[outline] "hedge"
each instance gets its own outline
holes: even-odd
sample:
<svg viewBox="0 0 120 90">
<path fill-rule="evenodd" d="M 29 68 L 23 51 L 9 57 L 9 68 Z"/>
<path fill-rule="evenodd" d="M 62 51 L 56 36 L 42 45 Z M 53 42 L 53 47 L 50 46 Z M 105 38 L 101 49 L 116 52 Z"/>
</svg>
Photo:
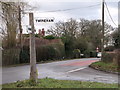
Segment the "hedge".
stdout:
<svg viewBox="0 0 120 90">
<path fill-rule="evenodd" d="M 63 59 L 64 55 L 65 57 L 65 53 L 64 44 L 61 42 L 57 43 L 53 43 L 45 45 L 40 46 L 42 45 L 38 46 L 37 44 L 36 49 L 36 58 L 37 62 L 49 60 L 62 59 Z M 29 50 L 29 46 L 24 46 L 23 49 L 20 54 L 20 63 L 26 63 L 31 62 L 28 60 L 30 60 L 29 56 L 30 58 Z"/>
<path fill-rule="evenodd" d="M 12 48 L 10 49 L 4 49 L 2 52 L 2 65 L 4 66 L 8 65 L 19 64 L 20 63 L 19 59 L 20 49 L 18 48 Z"/>
<path fill-rule="evenodd" d="M 103 62 L 110 63 L 108 62 L 113 62 L 114 56 L 115 58 L 115 53 L 110 53 L 104 52 L 101 59 Z"/>
<path fill-rule="evenodd" d="M 51 45 L 41 46 L 43 47 L 38 47 L 36 50 L 37 60 L 38 62 L 42 60 L 42 61 L 47 60 L 61 59 L 63 58 L 65 53 L 64 49 L 64 45 L 60 44 L 49 44 Z"/>
</svg>

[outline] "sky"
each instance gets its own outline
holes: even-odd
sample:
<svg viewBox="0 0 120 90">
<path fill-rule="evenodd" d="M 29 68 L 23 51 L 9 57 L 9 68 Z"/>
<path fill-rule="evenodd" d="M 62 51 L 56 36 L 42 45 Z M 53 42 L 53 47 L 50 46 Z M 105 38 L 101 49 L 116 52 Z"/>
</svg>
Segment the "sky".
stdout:
<svg viewBox="0 0 120 90">
<path fill-rule="evenodd" d="M 49 29 L 50 27 L 54 25 L 54 23 L 58 22 L 59 21 L 66 21 L 71 18 L 76 19 L 78 21 L 81 19 L 79 18 L 89 19 L 87 20 L 101 19 L 102 17 L 102 0 L 73 0 L 75 1 L 71 0 L 72 1 L 64 0 L 65 1 L 61 0 L 52 0 L 46 1 L 48 0 L 40 1 L 42 0 L 37 1 L 37 0 L 36 1 L 30 0 L 32 1 L 27 1 L 29 5 L 30 5 L 34 8 L 31 11 L 34 12 L 34 16 L 35 20 L 37 18 L 54 18 L 54 22 L 44 23 L 37 23 L 34 21 L 35 28 L 38 33 L 39 28 L 40 29 L 45 28 L 45 30 Z M 105 0 L 107 4 L 109 10 L 113 20 L 116 23 L 114 24 L 110 18 L 106 8 L 105 6 L 105 22 L 106 22 L 114 27 L 118 27 L 115 24 L 119 25 L 118 24 L 118 0 L 114 0 L 114 3 L 113 0 Z M 22 20 L 22 23 L 23 27 L 25 33 L 26 31 L 26 25 L 29 25 L 29 19 L 28 14 L 25 14 Z M 53 12 L 49 12 L 52 11 L 61 10 L 65 10 L 68 9 L 72 9 L 74 10 L 63 11 Z M 27 12 L 31 10 L 26 10 L 26 12 Z M 77 8 L 78 9 L 73 9 L 73 8 Z"/>
</svg>

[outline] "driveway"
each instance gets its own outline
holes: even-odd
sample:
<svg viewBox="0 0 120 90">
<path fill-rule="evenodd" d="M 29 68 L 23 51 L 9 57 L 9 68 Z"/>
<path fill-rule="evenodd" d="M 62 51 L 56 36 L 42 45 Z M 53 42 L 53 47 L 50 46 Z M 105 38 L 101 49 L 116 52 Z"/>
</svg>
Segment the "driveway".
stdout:
<svg viewBox="0 0 120 90">
<path fill-rule="evenodd" d="M 112 83 L 118 83 L 118 75 L 116 74 L 112 74 L 100 71 L 98 71 L 88 67 L 88 65 L 89 65 L 93 62 L 99 61 L 98 60 L 98 58 L 86 58 L 84 59 L 78 59 L 62 61 L 58 61 L 50 63 L 41 64 L 37 64 L 37 67 L 39 75 L 38 78 L 45 78 L 47 77 L 56 79 L 65 80 L 72 80 L 89 81 L 95 82 Z M 24 65 L 26 66 L 21 66 L 5 68 L 2 69 L 2 81 L 3 85 L 5 83 L 10 83 L 20 80 L 29 79 L 30 70 L 30 66 L 28 65 Z"/>
</svg>

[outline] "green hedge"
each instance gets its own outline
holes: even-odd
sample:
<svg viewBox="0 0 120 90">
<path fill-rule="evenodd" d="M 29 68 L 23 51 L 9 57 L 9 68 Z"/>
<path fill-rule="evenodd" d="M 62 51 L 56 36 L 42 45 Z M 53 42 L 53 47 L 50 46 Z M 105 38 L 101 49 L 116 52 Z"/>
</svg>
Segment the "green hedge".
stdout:
<svg viewBox="0 0 120 90">
<path fill-rule="evenodd" d="M 118 50 L 115 50 L 115 58 L 114 56 L 113 62 L 114 64 L 119 66 L 119 71 L 120 69 L 120 49 L 116 49 Z"/>
<path fill-rule="evenodd" d="M 90 56 L 90 54 L 91 50 L 85 50 L 83 53 L 85 58 L 89 58 Z"/>
<path fill-rule="evenodd" d="M 3 66 L 10 65 L 19 64 L 20 63 L 19 59 L 20 49 L 18 48 L 12 48 L 10 49 L 4 49 L 2 52 L 2 64 Z"/>
<path fill-rule="evenodd" d="M 113 46 L 109 46 L 104 49 L 106 51 L 114 51 L 115 47 Z"/>
<path fill-rule="evenodd" d="M 74 49 L 73 52 L 73 58 L 80 58 L 80 53 L 81 53 L 79 49 Z"/>
<path fill-rule="evenodd" d="M 36 49 L 36 58 L 37 62 L 49 60 L 62 59 L 63 59 L 64 55 L 65 57 L 65 53 L 64 44 L 62 43 L 52 43 L 54 44 L 50 44 L 41 46 L 37 46 Z M 31 62 L 28 60 L 30 60 L 29 56 L 30 58 L 29 50 L 29 46 L 24 46 L 23 49 L 20 54 L 20 63 L 26 63 Z"/>
<path fill-rule="evenodd" d="M 22 50 L 20 52 L 20 63 L 29 63 L 30 61 L 30 55 L 29 50 L 29 46 L 23 46 Z"/>
<path fill-rule="evenodd" d="M 113 62 L 113 59 L 115 55 L 114 53 L 108 53 L 104 52 L 101 59 L 102 61 L 107 63 L 112 62 Z"/>
<path fill-rule="evenodd" d="M 47 35 L 49 36 L 45 36 L 44 39 L 50 39 L 48 40 L 55 39 L 55 37 L 51 35 Z"/>
<path fill-rule="evenodd" d="M 61 59 L 63 58 L 65 53 L 64 49 L 64 45 L 60 44 L 51 44 L 49 45 L 44 46 L 40 47 L 39 47 L 36 49 L 37 59 L 38 62 L 42 60 L 42 61 L 47 60 Z"/>
<path fill-rule="evenodd" d="M 91 51 L 90 53 L 90 57 L 97 57 L 97 52 L 95 51 Z"/>
</svg>

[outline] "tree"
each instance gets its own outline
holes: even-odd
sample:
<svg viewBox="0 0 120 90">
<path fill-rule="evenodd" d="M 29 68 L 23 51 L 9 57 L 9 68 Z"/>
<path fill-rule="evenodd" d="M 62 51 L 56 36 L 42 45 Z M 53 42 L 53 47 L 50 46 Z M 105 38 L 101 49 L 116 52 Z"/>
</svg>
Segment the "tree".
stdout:
<svg viewBox="0 0 120 90">
<path fill-rule="evenodd" d="M 3 39 L 6 47 L 8 47 L 8 48 L 16 46 L 16 37 L 18 30 L 17 32 L 18 22 L 18 10 L 16 8 L 16 4 L 13 2 L 1 2 L 2 6 L 2 16 L 1 14 L 3 23 L 4 27 L 3 25 L 4 28 L 2 30 L 2 34 L 4 34 L 4 38 Z"/>
<path fill-rule="evenodd" d="M 95 51 L 98 46 L 100 50 L 101 49 L 101 45 L 102 33 L 102 29 L 101 20 L 92 20 L 80 19 L 80 21 L 79 22 L 75 21 L 77 20 L 71 19 L 66 22 L 60 22 L 56 23 L 54 27 L 50 27 L 52 28 L 49 30 L 48 29 L 48 34 L 50 34 L 58 37 L 62 37 L 62 39 L 65 45 L 65 50 L 67 55 L 68 53 L 70 56 L 71 51 L 75 49 L 80 49 L 81 52 L 84 52 L 86 50 L 91 51 Z M 105 43 L 106 45 L 109 40 L 108 39 L 108 38 L 110 34 L 109 32 L 114 29 L 111 27 L 113 26 L 111 26 L 106 23 L 105 24 Z"/>
<path fill-rule="evenodd" d="M 120 24 L 119 27 L 114 31 L 112 35 L 114 43 L 114 45 L 116 48 L 120 48 Z"/>
<path fill-rule="evenodd" d="M 101 44 L 102 34 L 102 29 L 101 20 L 91 20 L 91 21 L 83 19 L 80 19 L 79 27 L 80 33 L 78 34 L 82 37 L 86 38 L 89 43 L 93 44 L 94 48 L 95 51 L 96 48 L 97 47 L 101 48 Z M 111 26 L 106 23 L 105 24 L 105 41 L 106 43 L 104 44 L 107 44 L 109 35 L 110 35 L 109 32 L 113 29 L 112 26 Z"/>
<path fill-rule="evenodd" d="M 2 22 L 3 24 L 2 25 L 4 26 L 0 27 L 1 31 L 0 33 L 3 34 L 0 36 L 3 36 L 3 42 L 5 39 L 6 46 L 11 47 L 16 45 L 16 38 L 18 34 L 19 34 L 20 38 L 19 43 L 20 41 L 20 46 L 22 46 L 22 30 L 21 19 L 23 18 L 21 18 L 23 14 L 20 14 L 24 12 L 24 7 L 28 5 L 24 2 L 0 2 L 2 7 L 1 16 L 3 22 Z M 10 45 L 12 44 L 14 43 L 14 45 Z M 19 33 L 20 32 L 20 35 Z"/>
<path fill-rule="evenodd" d="M 71 20 L 70 18 L 67 22 L 63 22 L 59 21 L 58 23 L 55 23 L 55 26 L 50 28 L 47 32 L 49 34 L 51 34 L 57 37 L 67 36 L 71 36 L 75 37 L 78 26 L 76 25 L 78 24 L 77 21 L 71 18 Z"/>
<path fill-rule="evenodd" d="M 72 19 L 70 19 L 66 22 L 60 22 L 56 23 L 54 27 L 52 27 L 50 28 L 52 29 L 48 30 L 48 34 L 50 34 L 57 37 L 61 37 L 64 43 L 65 47 L 66 54 L 67 56 L 70 55 L 70 52 L 71 54 L 74 49 L 74 40 L 75 40 L 78 28 L 78 22 L 75 20 L 71 18 Z"/>
</svg>

